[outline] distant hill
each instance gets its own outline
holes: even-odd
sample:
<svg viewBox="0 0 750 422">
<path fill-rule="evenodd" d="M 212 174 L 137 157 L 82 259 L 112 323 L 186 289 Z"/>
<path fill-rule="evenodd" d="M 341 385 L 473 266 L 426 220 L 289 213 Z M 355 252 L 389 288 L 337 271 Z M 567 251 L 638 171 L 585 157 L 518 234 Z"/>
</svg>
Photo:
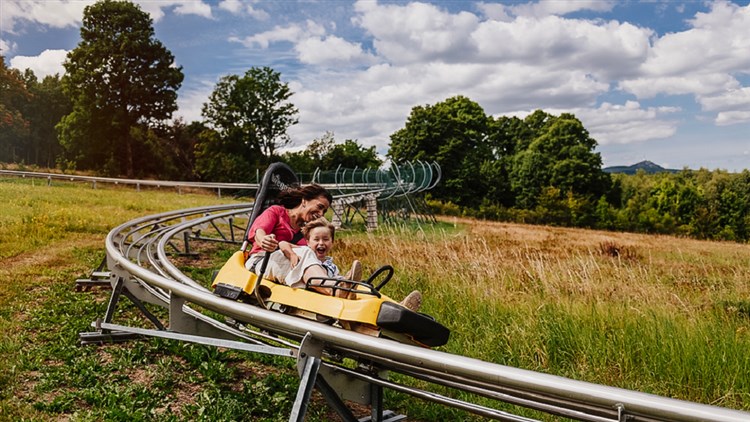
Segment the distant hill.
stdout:
<svg viewBox="0 0 750 422">
<path fill-rule="evenodd" d="M 628 166 L 612 166 L 603 168 L 603 171 L 609 173 L 614 173 L 635 174 L 639 170 L 645 171 L 645 173 L 650 174 L 665 172 L 669 172 L 671 173 L 678 172 L 681 170 L 671 169 L 667 169 L 647 160 Z"/>
</svg>

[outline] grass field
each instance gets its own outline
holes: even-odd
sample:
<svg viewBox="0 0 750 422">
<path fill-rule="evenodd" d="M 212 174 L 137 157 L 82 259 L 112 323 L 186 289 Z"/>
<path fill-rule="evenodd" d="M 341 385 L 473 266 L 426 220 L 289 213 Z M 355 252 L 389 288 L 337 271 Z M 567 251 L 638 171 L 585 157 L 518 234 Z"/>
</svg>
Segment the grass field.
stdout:
<svg viewBox="0 0 750 422">
<path fill-rule="evenodd" d="M 441 350 L 503 364 L 587 381 L 749 411 L 750 407 L 750 245 L 699 241 L 678 238 L 448 219 L 430 228 L 384 228 L 372 233 L 355 230 L 338 232 L 334 255 L 343 268 L 356 257 L 364 262 L 366 273 L 388 262 L 396 268 L 396 278 L 387 286 L 389 296 L 400 297 L 416 287 L 424 293 L 424 310 L 452 329 L 451 340 Z M 208 195 L 106 188 L 94 190 L 87 185 L 34 183 L 28 180 L 0 179 L 0 331 L 0 420 L 286 420 L 296 392 L 296 377 L 291 362 L 167 341 L 154 340 L 97 347 L 77 346 L 77 334 L 105 312 L 108 291 L 74 293 L 74 282 L 100 263 L 106 232 L 125 221 L 163 211 L 232 201 Z M 386 404 L 420 420 L 457 420 L 467 416 L 390 393 Z M 317 397 L 308 420 L 327 420 L 332 416 Z M 123 306 L 120 322 L 138 316 Z M 196 278 L 209 272 L 196 270 Z"/>
</svg>

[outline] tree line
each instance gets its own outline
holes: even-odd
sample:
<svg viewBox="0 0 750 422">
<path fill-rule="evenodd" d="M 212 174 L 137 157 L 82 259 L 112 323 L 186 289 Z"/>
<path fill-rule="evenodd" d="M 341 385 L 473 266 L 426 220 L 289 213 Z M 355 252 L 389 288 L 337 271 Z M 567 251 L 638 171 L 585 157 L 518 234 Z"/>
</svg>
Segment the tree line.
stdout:
<svg viewBox="0 0 750 422">
<path fill-rule="evenodd" d="M 603 171 L 601 157 L 594 151 L 597 143 L 574 115 L 564 113 L 557 116 L 538 110 L 524 118 L 486 115 L 480 105 L 465 97 L 457 96 L 436 104 L 414 107 L 404 127 L 392 134 L 388 156 L 395 161 L 414 159 L 439 162 L 443 173 L 443 182 L 428 194 L 435 212 L 446 215 L 463 215 L 496 220 L 625 231 L 682 235 L 705 239 L 744 241 L 750 240 L 750 170 L 739 173 L 685 169 L 676 173 L 645 174 L 642 170 L 635 175 L 609 174 Z"/>
<path fill-rule="evenodd" d="M 287 130 L 298 122 L 298 109 L 289 101 L 293 93 L 277 71 L 267 67 L 252 67 L 243 74 L 222 76 L 202 109 L 203 120 L 189 123 L 171 119 L 184 75 L 170 51 L 155 37 L 151 17 L 130 2 L 104 0 L 85 8 L 79 45 L 66 56 L 64 75 L 48 76 L 39 81 L 30 69 L 23 72 L 8 67 L 0 56 L 0 162 L 12 162 L 71 170 L 82 170 L 104 175 L 178 180 L 247 181 L 273 161 L 284 161 L 301 174 L 321 169 L 379 167 L 383 162 L 373 147 L 364 147 L 356 140 L 337 141 L 329 131 L 298 152 L 279 152 L 291 142 Z M 414 106 L 403 127 L 391 135 L 387 157 L 395 163 L 418 160 L 439 163 L 443 181 L 427 195 L 436 212 L 524 222 L 659 233 L 676 233 L 702 238 L 746 241 L 749 237 L 750 177 L 747 171 L 737 174 L 706 170 L 654 175 L 611 175 L 604 172 L 596 141 L 574 115 L 566 113 L 557 116 L 538 110 L 524 118 L 487 115 L 479 104 L 463 96 L 455 96 L 435 104 Z"/>
</svg>

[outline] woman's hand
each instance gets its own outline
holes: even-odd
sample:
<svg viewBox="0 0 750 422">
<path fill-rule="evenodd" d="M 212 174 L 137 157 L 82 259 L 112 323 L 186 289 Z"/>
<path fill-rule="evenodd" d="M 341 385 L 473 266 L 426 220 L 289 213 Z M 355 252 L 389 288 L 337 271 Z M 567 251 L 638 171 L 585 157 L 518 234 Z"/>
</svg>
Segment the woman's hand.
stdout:
<svg viewBox="0 0 750 422">
<path fill-rule="evenodd" d="M 276 250 L 279 246 L 279 242 L 276 240 L 276 236 L 273 234 L 269 234 L 262 237 L 260 246 L 263 250 L 267 252 L 272 252 Z"/>
</svg>

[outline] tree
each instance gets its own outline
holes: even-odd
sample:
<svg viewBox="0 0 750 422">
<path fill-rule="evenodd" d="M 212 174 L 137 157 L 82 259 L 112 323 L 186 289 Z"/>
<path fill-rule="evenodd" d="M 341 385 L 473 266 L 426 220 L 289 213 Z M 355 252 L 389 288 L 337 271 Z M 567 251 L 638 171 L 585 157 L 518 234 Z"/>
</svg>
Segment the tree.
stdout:
<svg viewBox="0 0 750 422">
<path fill-rule="evenodd" d="M 522 149 L 523 141 L 517 144 L 518 150 L 513 159 L 511 181 L 515 194 L 517 207 L 526 208 L 533 208 L 537 203 L 539 196 L 545 188 L 550 187 L 557 189 L 563 199 L 570 193 L 587 197 L 595 201 L 609 189 L 611 181 L 608 175 L 601 170 L 601 154 L 592 152 L 597 143 L 574 115 L 565 113 L 558 117 L 537 111 L 524 120 L 535 135 L 528 148 Z"/>
<path fill-rule="evenodd" d="M 192 122 L 188 125 L 181 119 L 177 119 L 169 126 L 165 127 L 160 131 L 160 135 L 165 140 L 162 144 L 165 150 L 165 156 L 169 157 L 173 171 L 168 177 L 181 180 L 191 180 L 195 178 L 195 147 L 202 132 L 206 130 L 205 125 L 201 122 Z"/>
<path fill-rule="evenodd" d="M 378 168 L 383 162 L 378 158 L 374 146 L 367 148 L 359 144 L 357 140 L 346 139 L 343 143 L 337 144 L 332 148 L 322 161 L 321 168 L 332 169 L 338 166 L 351 169 Z"/>
<path fill-rule="evenodd" d="M 229 138 L 223 136 L 217 131 L 208 127 L 199 133 L 195 148 L 195 172 L 200 180 L 218 182 L 233 182 L 250 180 L 253 175 L 254 169 L 261 167 L 261 163 L 250 161 L 252 157 L 247 157 L 247 149 L 242 144 L 232 143 Z M 260 158 L 260 154 L 255 157 Z"/>
<path fill-rule="evenodd" d="M 23 148 L 24 141 L 29 135 L 29 121 L 23 116 L 22 111 L 27 105 L 30 100 L 30 95 L 25 85 L 22 75 L 18 70 L 8 68 L 5 63 L 4 56 L 0 56 L 0 161 L 11 162 L 17 161 Z"/>
<path fill-rule="evenodd" d="M 27 87 L 31 95 L 31 100 L 25 113 L 30 123 L 30 130 L 28 143 L 26 149 L 25 162 L 48 167 L 54 167 L 58 158 L 62 155 L 62 148 L 58 139 L 58 135 L 55 127 L 63 117 L 72 111 L 72 104 L 68 96 L 64 93 L 60 75 L 46 76 L 40 83 L 30 70 L 26 70 Z"/>
<path fill-rule="evenodd" d="M 298 122 L 296 107 L 288 101 L 292 94 L 287 84 L 281 82 L 279 73 L 268 67 L 254 68 L 247 71 L 244 76 L 231 75 L 223 77 L 217 84 L 207 103 L 203 105 L 202 113 L 208 125 L 217 131 L 223 142 L 235 146 L 231 149 L 241 149 L 246 161 L 255 161 L 252 156 L 259 153 L 269 160 L 273 158 L 278 148 L 288 145 L 290 140 L 287 134 L 287 129 Z"/>
<path fill-rule="evenodd" d="M 143 145 L 133 138 L 133 130 L 144 132 L 155 124 L 170 118 L 176 107 L 177 90 L 183 81 L 182 69 L 174 65 L 174 56 L 155 37 L 151 18 L 136 5 L 129 2 L 105 0 L 85 8 L 79 45 L 69 53 L 64 64 L 66 71 L 62 81 L 65 91 L 73 100 L 73 111 L 63 118 L 58 128 L 67 156 L 82 167 L 134 176 L 134 159 Z"/>
<path fill-rule="evenodd" d="M 347 139 L 342 143 L 337 143 L 332 132 L 327 132 L 321 137 L 311 142 L 304 151 L 284 153 L 281 158 L 285 162 L 298 173 L 312 173 L 318 168 L 325 170 L 333 170 L 339 167 L 351 169 L 379 168 L 383 161 L 378 157 L 374 146 L 366 148 L 356 140 Z"/>
<path fill-rule="evenodd" d="M 391 135 L 391 141 L 388 155 L 395 162 L 419 160 L 437 162 L 442 168 L 442 186 L 437 186 L 432 192 L 435 198 L 449 200 L 463 206 L 479 206 L 486 193 L 480 172 L 483 163 L 488 160 L 493 160 L 491 147 L 488 136 L 488 126 L 490 121 L 478 104 L 463 96 L 456 96 L 434 105 L 420 106 L 414 107 L 404 127 Z"/>
</svg>

